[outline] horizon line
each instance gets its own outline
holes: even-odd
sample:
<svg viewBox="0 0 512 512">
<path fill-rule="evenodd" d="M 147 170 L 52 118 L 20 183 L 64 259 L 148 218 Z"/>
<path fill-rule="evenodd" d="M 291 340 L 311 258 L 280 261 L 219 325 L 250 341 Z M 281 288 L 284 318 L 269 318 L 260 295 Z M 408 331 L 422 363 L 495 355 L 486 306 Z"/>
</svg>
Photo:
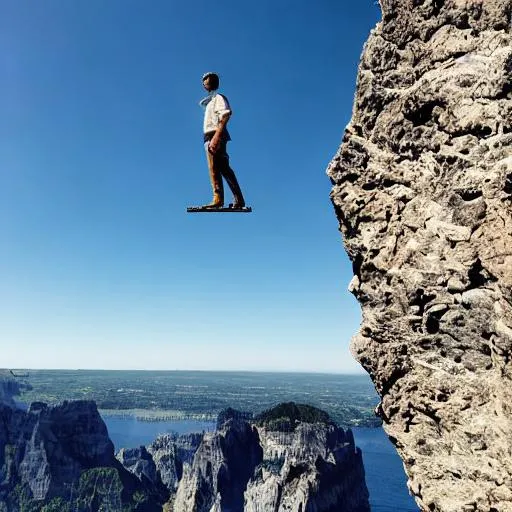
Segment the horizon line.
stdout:
<svg viewBox="0 0 512 512">
<path fill-rule="evenodd" d="M 18 368 L 0 368 L 0 371 L 61 371 L 74 371 L 78 372 L 85 371 L 100 371 L 121 372 L 125 371 L 144 372 L 157 372 L 168 373 L 189 372 L 218 373 L 282 373 L 305 374 L 338 375 L 349 375 L 353 376 L 364 375 L 369 376 L 362 367 L 360 372 L 339 372 L 323 370 L 294 370 L 290 369 L 284 370 L 276 370 L 264 369 L 258 370 L 236 369 L 151 369 L 129 368 L 118 369 L 104 368 L 38 368 L 20 367 Z"/>
</svg>

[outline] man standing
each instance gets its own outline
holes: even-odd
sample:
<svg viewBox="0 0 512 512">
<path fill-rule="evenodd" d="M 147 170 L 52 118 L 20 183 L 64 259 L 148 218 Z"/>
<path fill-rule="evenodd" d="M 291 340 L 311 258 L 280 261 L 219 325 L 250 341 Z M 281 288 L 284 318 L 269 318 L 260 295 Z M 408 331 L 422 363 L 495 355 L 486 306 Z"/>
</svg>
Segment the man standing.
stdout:
<svg viewBox="0 0 512 512">
<path fill-rule="evenodd" d="M 213 201 L 205 207 L 210 208 L 221 208 L 224 204 L 224 192 L 222 179 L 224 178 L 228 184 L 234 197 L 232 205 L 233 208 L 244 208 L 246 203 L 234 172 L 229 164 L 229 157 L 227 153 L 227 142 L 231 139 L 226 126 L 232 113 L 227 98 L 223 95 L 217 92 L 219 85 L 219 78 L 216 73 L 208 72 L 202 76 L 203 87 L 208 91 L 208 96 L 199 103 L 205 108 L 205 112 L 203 129 L 204 133 L 204 141 L 213 193 Z"/>
</svg>

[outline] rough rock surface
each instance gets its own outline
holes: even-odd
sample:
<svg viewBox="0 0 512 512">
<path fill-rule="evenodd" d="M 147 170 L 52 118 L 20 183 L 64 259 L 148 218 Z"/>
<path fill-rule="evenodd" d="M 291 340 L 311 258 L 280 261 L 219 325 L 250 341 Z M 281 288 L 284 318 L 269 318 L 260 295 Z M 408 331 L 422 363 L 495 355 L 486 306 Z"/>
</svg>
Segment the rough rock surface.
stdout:
<svg viewBox="0 0 512 512">
<path fill-rule="evenodd" d="M 10 476 L 19 478 L 21 482 L 28 485 L 34 499 L 42 500 L 52 496 L 64 496 L 69 493 L 69 484 L 78 480 L 82 469 L 97 466 L 110 466 L 114 458 L 114 450 L 105 426 L 99 415 L 93 402 L 66 402 L 59 406 L 49 407 L 41 403 L 33 403 L 28 412 L 3 407 L 1 411 L 0 456 L 4 454 L 5 445 L 12 446 L 17 455 L 10 462 L 16 464 L 16 472 L 11 472 Z"/>
<path fill-rule="evenodd" d="M 0 404 L 12 407 L 15 407 L 15 403 L 13 397 L 19 393 L 19 386 L 17 382 L 13 379 L 2 378 L 0 375 Z"/>
<path fill-rule="evenodd" d="M 14 378 L 10 373 L 5 370 L 0 370 L 0 404 L 2 404 L 11 407 L 16 407 L 14 397 L 20 394 L 21 391 L 25 389 L 31 389 L 31 386 L 27 383 L 18 379 Z"/>
<path fill-rule="evenodd" d="M 354 440 L 351 430 L 345 432 L 333 425 L 300 423 L 293 432 L 274 431 L 259 427 L 260 442 L 263 448 L 263 460 L 249 484 L 245 496 L 245 512 L 291 511 L 318 512 L 369 512 L 369 495 L 366 486 L 361 451 L 354 446 Z"/>
<path fill-rule="evenodd" d="M 130 503 L 133 492 L 145 490 L 137 478 L 130 474 L 114 457 L 114 447 L 108 436 L 107 429 L 97 410 L 95 403 L 90 401 L 72 401 L 53 406 L 33 402 L 28 412 L 0 404 L 0 504 L 6 505 L 9 512 L 30 508 L 26 501 L 37 502 L 41 505 L 53 498 L 61 498 L 70 503 L 81 491 L 98 506 L 115 503 Z M 158 510 L 156 503 L 149 498 L 143 510 Z M 89 487 L 92 482 L 93 495 L 98 490 L 97 496 L 92 496 Z"/>
<path fill-rule="evenodd" d="M 152 485 L 161 483 L 158 476 L 155 462 L 147 450 L 143 445 L 137 448 L 122 448 L 116 455 L 117 460 L 140 480 L 145 481 Z"/>
<path fill-rule="evenodd" d="M 378 410 L 386 430 L 404 461 L 411 490 L 422 510 L 453 512 L 476 511 L 512 512 L 512 54 L 512 0 L 381 0 L 382 20 L 370 36 L 361 59 L 353 116 L 328 172 L 334 186 L 331 196 L 354 270 L 350 288 L 361 304 L 363 317 L 360 331 L 352 340 L 352 352 L 370 374 L 382 399 Z"/>
<path fill-rule="evenodd" d="M 228 414 L 221 414 L 222 419 L 216 432 L 206 433 L 194 457 L 192 464 L 184 464 L 184 470 L 172 508 L 173 512 L 187 512 L 191 510 L 198 512 L 292 512 L 369 512 L 369 497 L 365 482 L 361 453 L 354 445 L 352 432 L 345 432 L 332 424 L 310 423 L 297 423 L 290 431 L 274 430 L 264 425 L 256 426 L 247 421 L 246 416 L 230 409 Z"/>
<path fill-rule="evenodd" d="M 194 456 L 203 438 L 204 435 L 197 433 L 183 435 L 165 434 L 159 436 L 147 449 L 153 459 L 158 475 L 162 482 L 171 493 L 176 492 L 183 473 L 183 466 L 185 463 L 192 464 Z"/>
<path fill-rule="evenodd" d="M 224 415 L 224 422 L 216 432 L 205 433 L 201 444 L 195 454 L 192 465 L 185 464 L 183 476 L 178 488 L 174 508 L 175 512 L 185 512 L 193 509 L 198 512 L 223 511 L 242 511 L 244 507 L 244 493 L 248 482 L 262 458 L 262 452 L 257 431 L 234 410 L 229 416 Z"/>
</svg>

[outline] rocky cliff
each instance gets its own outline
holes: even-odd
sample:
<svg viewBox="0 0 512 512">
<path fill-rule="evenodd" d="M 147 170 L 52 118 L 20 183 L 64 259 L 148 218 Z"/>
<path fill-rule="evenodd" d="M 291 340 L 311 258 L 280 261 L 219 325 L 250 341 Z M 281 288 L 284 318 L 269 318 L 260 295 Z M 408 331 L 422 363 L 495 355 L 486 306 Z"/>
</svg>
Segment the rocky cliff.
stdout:
<svg viewBox="0 0 512 512">
<path fill-rule="evenodd" d="M 173 434 L 165 434 L 158 437 L 147 449 L 152 456 L 158 473 L 163 483 L 169 490 L 172 493 L 176 491 L 183 474 L 183 465 L 192 463 L 196 452 L 202 441 L 203 435 L 199 433 L 195 433 L 177 436 Z"/>
<path fill-rule="evenodd" d="M 121 449 L 116 457 L 105 425 L 93 401 L 74 401 L 52 406 L 36 402 L 27 411 L 0 404 L 0 512 L 91 512 L 103 510 L 130 512 L 154 512 L 163 510 L 177 512 L 285 512 L 369 512 L 368 493 L 365 482 L 361 453 L 355 446 L 352 434 L 337 427 L 324 412 L 309 406 L 283 404 L 256 417 L 229 409 L 220 413 L 216 431 L 199 434 L 161 436 L 148 447 Z"/>
<path fill-rule="evenodd" d="M 382 19 L 367 41 L 360 63 L 353 116 L 328 172 L 334 186 L 331 195 L 355 274 L 350 287 L 362 306 L 363 321 L 352 342 L 352 352 L 370 374 L 382 399 L 378 412 L 388 433 L 405 463 L 410 489 L 423 511 L 512 511 L 512 152 L 512 0 L 381 0 Z"/>
<path fill-rule="evenodd" d="M 273 430 L 265 426 L 257 428 L 263 450 L 263 459 L 249 485 L 245 494 L 245 512 L 287 511 L 364 512 L 370 511 L 361 453 L 355 446 L 351 431 L 345 432 L 331 424 L 319 424 L 299 423 L 295 429 L 286 432 Z"/>
<path fill-rule="evenodd" d="M 216 432 L 204 433 L 198 446 L 194 438 L 189 444 L 184 437 L 160 438 L 136 461 L 137 457 L 124 457 L 132 468 L 139 468 L 138 475 L 154 474 L 147 464 L 147 453 L 152 453 L 157 462 L 157 478 L 168 482 L 170 492 L 176 491 L 168 505 L 168 509 L 174 512 L 270 512 L 298 511 L 307 512 L 369 512 L 369 497 L 365 482 L 361 453 L 355 446 L 351 431 L 345 432 L 329 421 L 311 423 L 300 416 L 305 410 L 309 413 L 314 410 L 316 415 L 325 418 L 326 414 L 313 408 L 304 406 L 298 415 L 290 416 L 288 412 L 298 410 L 293 403 L 284 408 L 278 407 L 279 414 L 270 420 L 261 418 L 255 423 L 248 420 L 248 416 L 231 409 L 220 414 Z M 178 483 L 176 477 L 179 464 L 184 469 Z"/>
<path fill-rule="evenodd" d="M 122 448 L 116 455 L 117 460 L 143 483 L 145 487 L 151 490 L 151 494 L 159 496 L 160 500 L 167 501 L 171 496 L 173 500 L 183 476 L 183 468 L 185 464 L 192 465 L 194 457 L 203 440 L 204 435 L 199 433 L 183 435 L 169 434 L 163 434 L 147 447 L 142 446 L 135 448 Z"/>
<path fill-rule="evenodd" d="M 224 421 L 220 424 L 215 432 L 209 432 L 205 434 L 191 464 L 184 464 L 184 472 L 177 491 L 174 508 L 175 512 L 185 512 L 193 509 L 198 512 L 223 511 L 244 511 L 244 492 L 251 477 L 262 458 L 262 450 L 259 444 L 258 432 L 235 411 L 231 409 L 231 414 L 221 414 Z"/>
<path fill-rule="evenodd" d="M 10 407 L 16 407 L 14 397 L 20 394 L 22 390 L 27 390 L 32 388 L 28 383 L 14 377 L 13 374 L 6 370 L 0 369 L 0 404 L 6 405 Z"/>
<path fill-rule="evenodd" d="M 106 427 L 98 412 L 94 402 L 78 401 L 64 403 L 51 407 L 41 403 L 33 403 L 28 412 L 0 404 L 0 512 L 35 511 L 47 506 L 52 510 L 66 511 L 99 510 L 125 510 L 152 511 L 161 510 L 156 500 L 142 483 L 119 463 L 114 456 L 114 447 L 108 436 Z M 162 502 L 168 498 L 167 491 Z"/>
</svg>

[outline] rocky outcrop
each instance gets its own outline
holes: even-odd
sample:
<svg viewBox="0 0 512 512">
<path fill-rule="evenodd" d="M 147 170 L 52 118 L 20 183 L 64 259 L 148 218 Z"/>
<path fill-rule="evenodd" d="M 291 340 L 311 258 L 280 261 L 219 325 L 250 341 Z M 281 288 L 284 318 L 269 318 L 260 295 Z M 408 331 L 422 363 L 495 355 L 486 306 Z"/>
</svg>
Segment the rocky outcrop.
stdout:
<svg viewBox="0 0 512 512">
<path fill-rule="evenodd" d="M 137 448 L 122 448 L 116 455 L 117 460 L 131 473 L 137 477 L 146 489 L 150 490 L 151 495 L 158 497 L 159 501 L 163 503 L 174 497 L 183 474 L 183 464 L 192 464 L 195 454 L 203 439 L 203 434 L 196 433 L 187 435 L 165 434 L 158 436 L 156 440 L 147 447 L 141 446 Z"/>
<path fill-rule="evenodd" d="M 13 379 L 3 378 L 0 374 L 0 404 L 6 405 L 11 407 L 15 407 L 15 403 L 13 397 L 19 393 L 19 387 L 17 382 Z"/>
<path fill-rule="evenodd" d="M 351 431 L 345 432 L 330 422 L 308 423 L 296 417 L 275 417 L 268 421 L 248 421 L 248 416 L 232 410 L 220 414 L 217 431 L 205 434 L 190 464 L 184 463 L 183 475 L 171 506 L 174 512 L 186 512 L 192 510 L 199 512 L 282 512 L 286 511 L 335 512 L 369 512 L 368 491 L 365 483 L 361 452 L 355 447 Z M 294 408 L 286 407 L 286 412 Z M 315 408 L 307 408 L 310 413 Z"/>
<path fill-rule="evenodd" d="M 252 416 L 229 409 L 220 414 L 217 431 L 200 434 L 161 436 L 147 448 L 121 449 L 115 458 L 113 445 L 94 402 L 88 401 L 72 401 L 53 406 L 34 402 L 27 411 L 0 404 L 0 512 L 20 512 L 24 510 L 51 510 L 84 512 L 99 510 L 151 512 L 165 510 L 176 512 L 221 512 L 264 511 L 369 512 L 368 497 L 360 451 L 356 449 L 350 431 L 345 432 L 332 424 L 326 414 L 311 407 L 285 403 L 254 422 L 248 420 Z"/>
<path fill-rule="evenodd" d="M 264 427 L 258 428 L 263 450 L 263 459 L 249 485 L 245 494 L 245 512 L 285 511 L 346 512 L 369 512 L 369 495 L 366 486 L 361 451 L 355 447 L 351 431 L 345 432 L 333 425 L 300 423 L 293 431 L 286 432 L 269 430 Z"/>
<path fill-rule="evenodd" d="M 352 352 L 370 374 L 382 399 L 378 410 L 386 430 L 404 461 L 411 490 L 422 510 L 451 512 L 472 511 L 512 511 L 512 156 L 512 0 L 381 0 L 382 20 L 370 36 L 361 59 L 353 116 L 340 147 L 327 171 L 333 183 L 332 199 L 355 274 L 349 287 L 360 302 L 363 315 L 362 326 L 352 342 Z"/>
<path fill-rule="evenodd" d="M 184 435 L 166 434 L 160 435 L 152 444 L 148 446 L 148 451 L 151 455 L 154 462 L 158 475 L 162 482 L 171 493 L 176 492 L 183 473 L 183 464 L 192 464 L 195 454 L 203 439 L 203 435 L 198 433 Z"/>
<path fill-rule="evenodd" d="M 194 509 L 198 512 L 223 511 L 244 511 L 244 492 L 250 479 L 254 473 L 255 468 L 262 461 L 262 451 L 259 441 L 258 432 L 236 411 L 231 410 L 230 414 L 221 413 L 223 422 L 215 432 L 206 432 L 191 465 L 185 463 L 183 475 L 177 491 L 174 507 L 175 512 L 184 512 Z"/>
<path fill-rule="evenodd" d="M 153 484 L 154 483 L 158 482 L 156 466 L 150 454 L 144 446 L 140 446 L 139 448 L 122 448 L 116 455 L 116 457 L 121 463 L 127 469 L 141 480 L 145 480 Z"/>
<path fill-rule="evenodd" d="M 252 415 L 229 409 L 220 413 L 215 432 L 185 436 L 160 436 L 148 449 L 122 450 L 117 457 L 142 480 L 149 480 L 154 484 L 164 482 L 172 496 L 166 507 L 174 512 L 283 512 L 287 511 L 318 512 L 369 512 L 369 494 L 366 486 L 361 451 L 355 447 L 352 431 L 346 432 L 336 426 L 326 413 L 313 407 L 289 403 L 278 406 L 251 420 Z M 150 453 L 155 464 L 148 461 Z"/>
<path fill-rule="evenodd" d="M 87 503 L 96 511 L 102 506 L 115 510 L 121 509 L 123 505 L 134 505 L 133 510 L 159 510 L 156 502 L 137 478 L 123 468 L 114 456 L 114 447 L 108 436 L 106 427 L 98 412 L 94 402 L 74 401 L 51 407 L 41 403 L 33 403 L 27 412 L 0 404 L 0 503 L 5 504 L 10 512 L 14 512 L 50 503 L 60 499 L 69 504 L 76 504 L 78 510 Z M 135 508 L 133 497 L 137 492 L 140 508 Z"/>
<path fill-rule="evenodd" d="M 0 370 L 0 404 L 2 404 L 11 407 L 16 407 L 14 397 L 20 394 L 22 390 L 28 390 L 32 387 L 27 383 L 21 380 L 14 377 L 12 373 L 11 373 L 6 370 Z"/>
</svg>

